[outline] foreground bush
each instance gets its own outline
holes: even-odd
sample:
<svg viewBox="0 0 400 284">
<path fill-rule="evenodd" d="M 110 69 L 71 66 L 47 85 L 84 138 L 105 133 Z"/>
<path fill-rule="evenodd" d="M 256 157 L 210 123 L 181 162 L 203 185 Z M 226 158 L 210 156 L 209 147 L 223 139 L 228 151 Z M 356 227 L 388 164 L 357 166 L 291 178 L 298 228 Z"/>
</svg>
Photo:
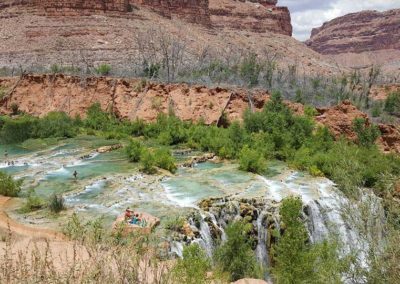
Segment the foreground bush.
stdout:
<svg viewBox="0 0 400 284">
<path fill-rule="evenodd" d="M 216 250 L 214 256 L 215 261 L 220 270 L 228 273 L 230 277 L 230 281 L 235 281 L 242 278 L 262 278 L 262 270 L 260 266 L 257 262 L 256 258 L 251 246 L 251 238 L 248 233 L 252 230 L 252 224 L 245 221 L 237 221 L 227 226 L 226 231 L 227 241 L 221 244 Z"/>
<path fill-rule="evenodd" d="M 19 194 L 21 190 L 22 180 L 13 180 L 12 176 L 0 171 L 0 195 L 11 197 L 17 197 Z"/>
<path fill-rule="evenodd" d="M 293 196 L 283 200 L 280 209 L 281 222 L 283 225 L 284 231 L 283 235 L 279 236 L 277 244 L 274 246 L 275 264 L 272 270 L 275 282 L 276 283 L 341 283 L 342 273 L 349 270 L 349 263 L 348 259 L 340 259 L 338 253 L 338 247 L 335 243 L 326 241 L 318 244 L 311 244 L 308 240 L 308 232 L 302 220 L 302 200 Z"/>
<path fill-rule="evenodd" d="M 185 247 L 183 251 L 183 258 L 178 260 L 178 261 L 172 272 L 174 281 L 178 283 L 196 284 L 211 283 L 211 280 L 207 278 L 207 272 L 209 272 L 211 268 L 211 263 L 204 250 L 197 244 L 192 244 Z"/>
</svg>

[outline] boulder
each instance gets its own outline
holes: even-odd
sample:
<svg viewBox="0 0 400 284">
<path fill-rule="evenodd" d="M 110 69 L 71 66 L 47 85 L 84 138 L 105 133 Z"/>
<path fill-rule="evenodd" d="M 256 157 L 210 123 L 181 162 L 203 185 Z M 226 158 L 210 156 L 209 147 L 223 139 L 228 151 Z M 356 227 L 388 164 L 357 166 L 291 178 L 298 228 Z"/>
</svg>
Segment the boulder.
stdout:
<svg viewBox="0 0 400 284">
<path fill-rule="evenodd" d="M 122 145 L 120 144 L 114 144 L 116 145 L 105 146 L 101 147 L 96 150 L 99 153 L 105 153 L 109 152 L 122 148 Z"/>
</svg>

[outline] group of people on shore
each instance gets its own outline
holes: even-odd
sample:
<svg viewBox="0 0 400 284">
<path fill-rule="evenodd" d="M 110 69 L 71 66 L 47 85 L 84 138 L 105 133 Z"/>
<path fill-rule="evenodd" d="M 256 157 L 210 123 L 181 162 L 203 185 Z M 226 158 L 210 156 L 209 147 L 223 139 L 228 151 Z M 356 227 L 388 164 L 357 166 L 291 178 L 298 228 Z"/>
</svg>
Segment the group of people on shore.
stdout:
<svg viewBox="0 0 400 284">
<path fill-rule="evenodd" d="M 125 212 L 125 220 L 128 224 L 135 225 L 142 227 L 146 227 L 147 226 L 147 222 L 145 218 L 143 218 L 142 214 L 136 213 L 132 210 L 128 208 L 127 208 Z"/>
</svg>

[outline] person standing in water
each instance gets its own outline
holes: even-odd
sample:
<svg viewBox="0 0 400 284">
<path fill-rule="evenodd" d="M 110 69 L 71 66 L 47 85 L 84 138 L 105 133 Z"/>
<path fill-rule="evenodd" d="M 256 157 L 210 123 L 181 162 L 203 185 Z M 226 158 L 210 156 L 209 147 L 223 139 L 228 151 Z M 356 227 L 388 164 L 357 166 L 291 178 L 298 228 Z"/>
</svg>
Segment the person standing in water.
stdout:
<svg viewBox="0 0 400 284">
<path fill-rule="evenodd" d="M 75 170 L 73 174 L 73 175 L 76 181 L 78 174 L 76 170 Z"/>
</svg>

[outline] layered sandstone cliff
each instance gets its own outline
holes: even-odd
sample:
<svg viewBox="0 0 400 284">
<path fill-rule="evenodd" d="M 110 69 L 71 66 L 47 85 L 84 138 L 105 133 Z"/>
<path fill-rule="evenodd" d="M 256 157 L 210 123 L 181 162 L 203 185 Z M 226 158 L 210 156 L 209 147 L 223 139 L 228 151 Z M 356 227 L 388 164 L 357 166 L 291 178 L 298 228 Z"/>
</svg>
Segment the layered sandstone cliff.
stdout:
<svg viewBox="0 0 400 284">
<path fill-rule="evenodd" d="M 371 11 L 365 11 L 349 14 L 335 19 L 323 24 L 323 26 L 312 30 L 311 38 L 305 43 L 312 49 L 322 54 L 331 55 L 340 63 L 345 65 L 357 67 L 362 67 L 374 64 L 389 64 L 396 70 L 400 65 L 400 9 L 396 9 L 385 12 Z"/>
<path fill-rule="evenodd" d="M 0 68 L 6 67 L 10 72 L 21 69 L 34 72 L 48 70 L 53 65 L 73 67 L 82 70 L 93 70 L 97 66 L 105 63 L 111 65 L 114 75 L 125 75 L 138 74 L 142 68 L 144 53 L 150 49 L 142 47 L 144 40 L 149 45 L 150 41 L 161 40 L 154 32 L 169 37 L 184 49 L 186 57 L 181 62 L 190 66 L 193 62 L 210 61 L 216 58 L 230 62 L 250 52 L 263 56 L 267 53 L 277 59 L 279 67 L 286 70 L 288 65 L 298 65 L 298 74 L 330 74 L 340 72 L 336 65 L 291 37 L 286 36 L 291 34 L 290 16 L 286 9 L 276 6 L 275 0 L 255 0 L 251 1 L 223 0 L 129 0 L 127 5 L 125 0 L 65 0 L 61 1 L 15 0 L 4 0 L 0 6 Z"/>
<path fill-rule="evenodd" d="M 290 13 L 287 7 L 276 7 L 277 1 L 263 0 L 254 0 L 250 1 L 238 0 L 210 0 L 210 6 L 211 20 L 216 27 L 225 27 L 240 30 L 244 30 L 263 33 L 267 31 L 271 31 L 275 33 L 279 33 L 290 36 L 292 35 L 292 29 Z"/>
</svg>

